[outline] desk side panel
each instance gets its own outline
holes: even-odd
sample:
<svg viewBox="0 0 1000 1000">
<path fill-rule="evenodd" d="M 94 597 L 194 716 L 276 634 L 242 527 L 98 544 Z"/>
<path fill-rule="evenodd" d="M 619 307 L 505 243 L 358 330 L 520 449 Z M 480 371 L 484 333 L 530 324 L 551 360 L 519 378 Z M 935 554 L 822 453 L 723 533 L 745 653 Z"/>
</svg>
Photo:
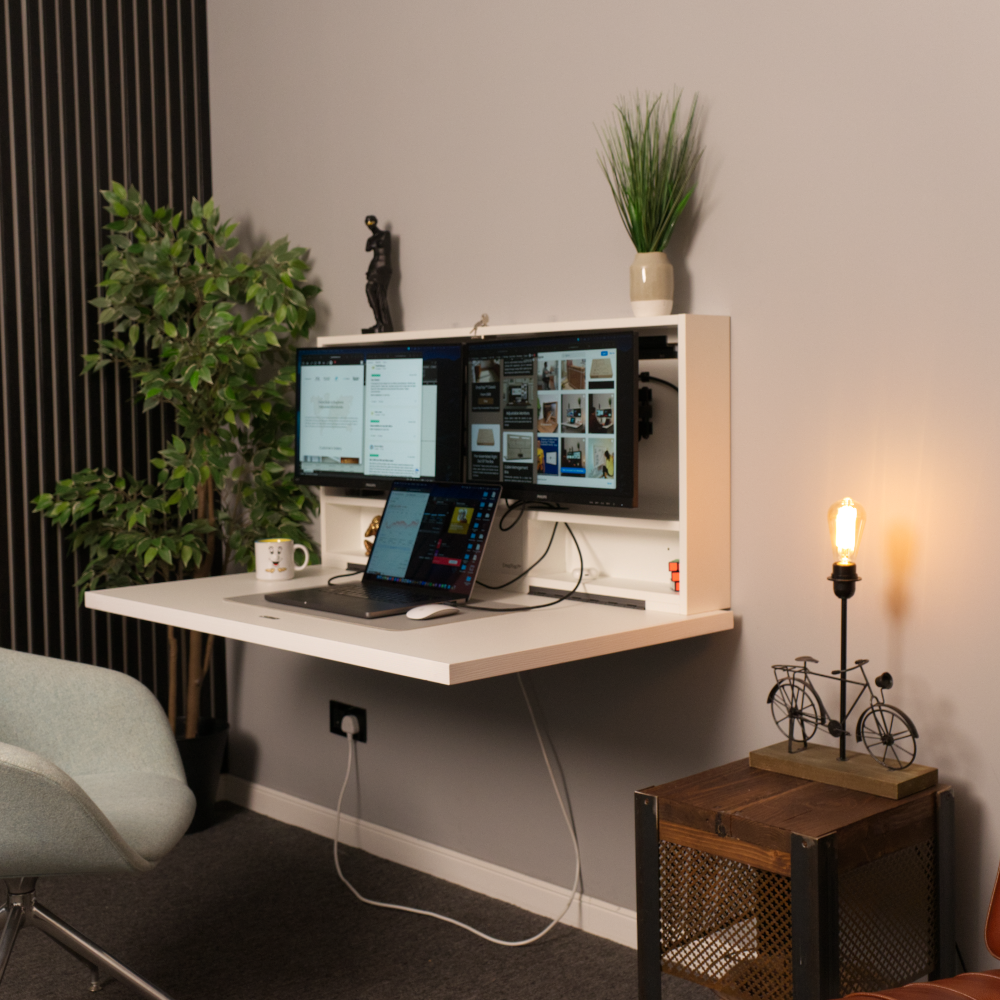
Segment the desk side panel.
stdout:
<svg viewBox="0 0 1000 1000">
<path fill-rule="evenodd" d="M 683 529 L 682 584 L 687 590 L 687 614 L 731 607 L 730 584 L 731 515 L 730 510 L 730 325 L 727 317 L 688 316 L 682 330 L 679 403 L 680 518 Z"/>
</svg>

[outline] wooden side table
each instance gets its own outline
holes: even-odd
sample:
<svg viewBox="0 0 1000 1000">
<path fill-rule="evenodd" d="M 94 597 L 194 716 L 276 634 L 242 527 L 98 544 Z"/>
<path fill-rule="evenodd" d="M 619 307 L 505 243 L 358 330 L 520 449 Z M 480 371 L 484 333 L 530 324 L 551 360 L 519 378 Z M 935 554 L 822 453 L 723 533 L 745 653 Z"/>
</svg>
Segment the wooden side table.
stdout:
<svg viewBox="0 0 1000 1000">
<path fill-rule="evenodd" d="M 639 1000 L 660 1000 L 662 972 L 694 981 L 740 1000 L 831 1000 L 853 992 L 891 988 L 928 975 L 932 979 L 954 975 L 953 798 L 950 787 L 939 785 L 897 801 L 758 769 L 742 761 L 635 793 Z"/>
</svg>

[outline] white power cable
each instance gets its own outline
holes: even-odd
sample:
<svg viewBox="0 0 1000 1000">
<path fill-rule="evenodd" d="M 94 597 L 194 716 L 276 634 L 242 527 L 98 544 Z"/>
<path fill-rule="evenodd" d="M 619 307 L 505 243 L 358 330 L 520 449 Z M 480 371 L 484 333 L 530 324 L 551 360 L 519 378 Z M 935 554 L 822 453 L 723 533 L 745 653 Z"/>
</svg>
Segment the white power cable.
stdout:
<svg viewBox="0 0 1000 1000">
<path fill-rule="evenodd" d="M 454 918 L 427 910 L 372 900 L 362 895 L 346 878 L 341 869 L 339 858 L 339 838 L 342 802 L 350 776 L 354 758 L 354 738 L 358 725 L 357 718 L 346 715 L 340 724 L 348 739 L 348 759 L 346 772 L 337 803 L 333 857 L 337 873 L 340 879 L 359 901 L 377 907 L 428 916 L 452 924 L 494 944 L 511 947 L 519 947 L 534 943 L 550 932 L 562 919 L 569 910 L 577 894 L 581 876 L 581 865 L 578 839 L 567 808 L 559 789 L 532 706 L 520 674 L 516 677 L 524 697 L 548 773 L 573 843 L 575 862 L 575 874 L 573 886 L 564 908 L 544 929 L 531 937 L 521 940 L 509 941 L 493 937 Z"/>
</svg>

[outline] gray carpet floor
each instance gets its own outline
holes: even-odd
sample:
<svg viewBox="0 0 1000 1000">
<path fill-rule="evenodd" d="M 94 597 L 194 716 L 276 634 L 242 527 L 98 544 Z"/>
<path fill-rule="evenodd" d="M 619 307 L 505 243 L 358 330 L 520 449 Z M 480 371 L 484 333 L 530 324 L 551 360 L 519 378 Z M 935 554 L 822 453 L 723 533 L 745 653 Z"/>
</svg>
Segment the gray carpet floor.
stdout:
<svg viewBox="0 0 1000 1000">
<path fill-rule="evenodd" d="M 535 1000 L 631 1000 L 637 995 L 635 951 L 560 925 L 538 944 L 522 948 L 499 948 L 437 920 L 367 907 L 356 900 L 335 876 L 329 840 L 221 802 L 215 826 L 188 837 L 150 874 L 134 877 L 83 877 L 40 880 L 38 901 L 177 1000 L 270 1000 L 281 996 L 301 1000 Z M 372 898 L 442 911 L 499 937 L 527 937 L 545 925 L 543 918 L 348 847 L 341 852 L 345 875 Z M 0 990 L 3 1000 L 58 1000 L 86 995 L 90 979 L 86 969 L 36 929 L 22 930 Z M 716 1000 L 712 991 L 664 976 L 664 993 L 668 1000 Z M 99 995 L 109 1000 L 136 996 L 128 987 L 109 979 Z"/>
</svg>

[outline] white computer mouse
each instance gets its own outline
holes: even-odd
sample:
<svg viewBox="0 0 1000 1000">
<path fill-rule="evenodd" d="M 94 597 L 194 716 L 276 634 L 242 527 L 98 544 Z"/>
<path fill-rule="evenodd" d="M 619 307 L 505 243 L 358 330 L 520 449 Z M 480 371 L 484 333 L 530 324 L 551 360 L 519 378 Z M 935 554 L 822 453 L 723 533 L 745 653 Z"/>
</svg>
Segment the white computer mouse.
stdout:
<svg viewBox="0 0 1000 1000">
<path fill-rule="evenodd" d="M 441 604 L 425 604 L 411 609 L 406 612 L 406 617 L 415 620 L 422 620 L 436 618 L 451 615 L 458 613 L 458 608 L 451 605 Z"/>
</svg>

